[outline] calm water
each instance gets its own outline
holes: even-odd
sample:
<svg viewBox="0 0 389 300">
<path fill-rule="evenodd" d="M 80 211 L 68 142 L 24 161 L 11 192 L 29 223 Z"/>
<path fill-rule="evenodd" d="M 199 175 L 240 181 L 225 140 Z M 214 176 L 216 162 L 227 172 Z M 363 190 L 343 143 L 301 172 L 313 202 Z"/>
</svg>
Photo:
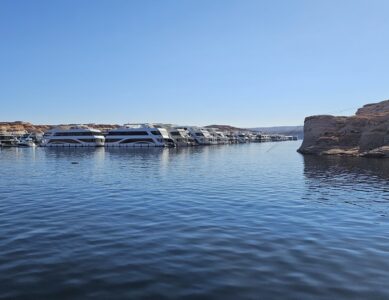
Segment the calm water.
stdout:
<svg viewBox="0 0 389 300">
<path fill-rule="evenodd" d="M 304 157 L 295 152 L 300 143 L 286 142 L 177 149 L 21 149 L 0 149 L 0 298 L 41 299 L 183 299 L 347 299 L 389 299 L 389 161 L 327 157 Z"/>
</svg>

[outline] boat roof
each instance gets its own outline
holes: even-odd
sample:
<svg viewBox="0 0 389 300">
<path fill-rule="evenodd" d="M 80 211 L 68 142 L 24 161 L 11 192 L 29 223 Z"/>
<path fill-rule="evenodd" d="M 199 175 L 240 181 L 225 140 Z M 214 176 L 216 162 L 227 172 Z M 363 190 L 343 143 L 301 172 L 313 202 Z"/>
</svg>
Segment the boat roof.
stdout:
<svg viewBox="0 0 389 300">
<path fill-rule="evenodd" d="M 127 123 L 123 125 L 123 127 L 128 128 L 158 128 L 154 125 L 156 124 L 148 123 Z"/>
<path fill-rule="evenodd" d="M 59 126 L 54 128 L 48 131 L 50 132 L 54 132 L 69 131 L 75 131 L 73 132 L 80 131 L 87 131 L 98 132 L 102 132 L 98 129 L 91 128 L 85 125 L 73 125 L 69 126 Z"/>
</svg>

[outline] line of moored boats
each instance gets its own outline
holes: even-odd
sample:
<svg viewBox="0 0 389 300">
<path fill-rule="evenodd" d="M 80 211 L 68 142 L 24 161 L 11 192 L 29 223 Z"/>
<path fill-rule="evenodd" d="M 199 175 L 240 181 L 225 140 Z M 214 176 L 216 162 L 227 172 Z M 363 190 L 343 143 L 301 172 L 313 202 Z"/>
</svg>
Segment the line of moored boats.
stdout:
<svg viewBox="0 0 389 300">
<path fill-rule="evenodd" d="M 0 146 L 5 147 L 32 147 L 36 146 L 53 147 L 96 147 L 100 146 L 113 147 L 173 147 L 203 145 L 232 144 L 242 143 L 297 140 L 297 137 L 280 135 L 269 135 L 256 132 L 246 131 L 224 131 L 217 128 L 208 128 L 189 126 L 178 126 L 155 124 L 125 124 L 123 126 L 105 131 L 98 130 L 84 125 L 71 126 L 66 128 L 62 127 L 55 128 L 48 131 L 42 135 L 32 133 L 28 133 L 20 136 L 8 133 L 0 133 Z"/>
</svg>

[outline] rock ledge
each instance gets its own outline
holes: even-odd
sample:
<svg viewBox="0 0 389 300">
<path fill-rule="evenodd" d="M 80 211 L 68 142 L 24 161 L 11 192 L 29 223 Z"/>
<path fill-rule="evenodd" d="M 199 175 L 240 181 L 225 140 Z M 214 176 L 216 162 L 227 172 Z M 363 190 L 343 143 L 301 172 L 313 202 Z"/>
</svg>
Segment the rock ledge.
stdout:
<svg viewBox="0 0 389 300">
<path fill-rule="evenodd" d="M 339 117 L 327 115 L 310 116 L 305 119 L 304 128 L 304 141 L 298 151 L 303 154 L 328 155 L 340 155 L 385 158 L 389 158 L 389 100 L 366 105 L 358 110 L 355 116 L 347 117 Z"/>
</svg>

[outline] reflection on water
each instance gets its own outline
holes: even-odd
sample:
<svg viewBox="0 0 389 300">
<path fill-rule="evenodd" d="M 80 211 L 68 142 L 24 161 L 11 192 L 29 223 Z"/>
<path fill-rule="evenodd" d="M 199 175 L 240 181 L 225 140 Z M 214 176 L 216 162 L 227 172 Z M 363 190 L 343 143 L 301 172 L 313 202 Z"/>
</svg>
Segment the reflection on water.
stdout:
<svg viewBox="0 0 389 300">
<path fill-rule="evenodd" d="M 288 142 L 170 149 L 120 149 L 116 148 L 76 149 L 70 148 L 0 149 L 0 299 L 179 299 L 184 298 L 207 299 L 389 299 L 389 266 L 388 161 L 331 157 L 304 157 L 297 153 L 299 142 Z"/>
<path fill-rule="evenodd" d="M 375 183 L 375 179 L 380 179 L 389 180 L 389 160 L 381 159 L 360 158 L 352 157 L 330 156 L 319 156 L 308 155 L 304 157 L 304 173 L 307 178 L 318 178 L 326 177 L 335 179 L 340 176 L 346 175 L 351 176 L 357 180 L 370 180 Z"/>
<path fill-rule="evenodd" d="M 348 157 L 330 156 L 304 156 L 304 174 L 306 178 L 307 187 L 304 198 L 310 201 L 319 201 L 329 204 L 338 204 L 342 202 L 361 207 L 371 209 L 382 214 L 389 215 L 389 160 Z"/>
</svg>

